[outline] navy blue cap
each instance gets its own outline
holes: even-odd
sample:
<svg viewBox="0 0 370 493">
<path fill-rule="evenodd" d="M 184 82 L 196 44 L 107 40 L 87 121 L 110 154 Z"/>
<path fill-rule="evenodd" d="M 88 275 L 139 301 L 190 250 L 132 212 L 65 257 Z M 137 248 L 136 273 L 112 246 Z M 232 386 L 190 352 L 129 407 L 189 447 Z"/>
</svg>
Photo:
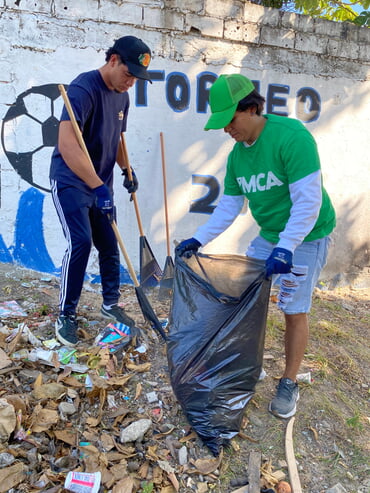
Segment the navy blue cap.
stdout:
<svg viewBox="0 0 370 493">
<path fill-rule="evenodd" d="M 151 51 L 147 45 L 143 41 L 136 37 L 132 36 L 125 36 L 115 41 L 112 49 L 119 54 L 123 63 L 127 65 L 130 73 L 137 78 L 147 80 L 151 82 L 151 78 L 147 70 L 151 60 Z"/>
</svg>

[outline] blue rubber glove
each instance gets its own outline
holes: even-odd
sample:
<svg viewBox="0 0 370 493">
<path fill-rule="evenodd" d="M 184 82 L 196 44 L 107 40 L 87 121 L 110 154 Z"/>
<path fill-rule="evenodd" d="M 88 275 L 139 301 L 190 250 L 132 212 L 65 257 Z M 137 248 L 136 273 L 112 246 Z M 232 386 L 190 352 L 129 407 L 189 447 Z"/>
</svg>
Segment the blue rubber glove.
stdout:
<svg viewBox="0 0 370 493">
<path fill-rule="evenodd" d="M 94 189 L 95 195 L 96 195 L 95 202 L 96 207 L 103 213 L 107 215 L 113 215 L 113 201 L 111 193 L 108 187 L 104 183 L 98 187 Z"/>
<path fill-rule="evenodd" d="M 124 179 L 123 186 L 127 189 L 128 193 L 132 194 L 133 193 L 137 191 L 139 185 L 138 180 L 135 173 L 133 169 L 131 167 L 132 179 L 131 181 L 129 178 L 127 169 L 123 169 L 122 174 L 122 175 L 126 177 Z"/>
<path fill-rule="evenodd" d="M 273 249 L 271 254 L 266 261 L 265 266 L 265 279 L 271 278 L 272 274 L 289 273 L 291 271 L 293 254 L 288 250 L 278 247 Z"/>
<path fill-rule="evenodd" d="M 187 258 L 189 258 L 198 251 L 198 250 L 201 246 L 201 243 L 193 237 L 182 241 L 175 249 L 175 253 L 181 257 L 184 256 Z"/>
</svg>

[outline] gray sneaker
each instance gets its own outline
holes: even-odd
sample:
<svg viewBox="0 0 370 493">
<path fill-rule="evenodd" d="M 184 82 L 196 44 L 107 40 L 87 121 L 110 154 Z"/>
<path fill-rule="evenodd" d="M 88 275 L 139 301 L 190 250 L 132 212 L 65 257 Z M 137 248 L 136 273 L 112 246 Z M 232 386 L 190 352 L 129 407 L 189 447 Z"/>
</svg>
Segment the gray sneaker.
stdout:
<svg viewBox="0 0 370 493">
<path fill-rule="evenodd" d="M 135 324 L 134 320 L 129 317 L 119 305 L 115 304 L 113 305 L 112 305 L 110 309 L 104 308 L 102 305 L 101 312 L 102 316 L 103 316 L 110 319 L 128 326 L 130 328 L 135 326 Z"/>
<path fill-rule="evenodd" d="M 275 398 L 270 402 L 269 407 L 269 411 L 276 416 L 282 418 L 288 418 L 294 415 L 296 411 L 296 404 L 299 399 L 299 392 L 297 383 L 288 378 L 282 378 L 277 386 L 277 390 Z"/>
<path fill-rule="evenodd" d="M 67 346 L 74 347 L 78 342 L 77 331 L 78 327 L 75 315 L 60 315 L 55 323 L 55 328 L 56 338 L 62 343 Z"/>
</svg>

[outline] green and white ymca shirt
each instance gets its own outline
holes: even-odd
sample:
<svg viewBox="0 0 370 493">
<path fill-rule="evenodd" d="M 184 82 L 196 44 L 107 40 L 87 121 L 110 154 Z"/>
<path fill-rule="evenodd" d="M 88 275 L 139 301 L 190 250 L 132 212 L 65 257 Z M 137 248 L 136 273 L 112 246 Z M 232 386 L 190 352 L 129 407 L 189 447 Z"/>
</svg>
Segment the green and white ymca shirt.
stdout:
<svg viewBox="0 0 370 493">
<path fill-rule="evenodd" d="M 316 144 L 312 135 L 298 120 L 280 116 L 266 114 L 266 123 L 258 139 L 250 146 L 241 142 L 236 143 L 228 159 L 223 195 L 208 222 L 199 228 L 194 236 L 203 246 L 224 231 L 235 220 L 242 208 L 246 196 L 252 214 L 260 228 L 260 235 L 268 241 L 293 252 L 298 245 L 305 241 L 312 241 L 329 235 L 335 227 L 335 212 L 329 197 L 322 184 L 320 162 Z"/>
</svg>

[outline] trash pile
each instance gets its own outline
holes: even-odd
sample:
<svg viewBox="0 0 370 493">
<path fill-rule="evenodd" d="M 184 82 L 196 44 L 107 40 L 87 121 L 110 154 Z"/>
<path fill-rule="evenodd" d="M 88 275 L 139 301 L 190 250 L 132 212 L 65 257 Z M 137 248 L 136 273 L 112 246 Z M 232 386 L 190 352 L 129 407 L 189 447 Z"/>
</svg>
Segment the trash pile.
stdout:
<svg viewBox="0 0 370 493">
<path fill-rule="evenodd" d="M 1 383 L 0 410 L 0 492 L 22 491 L 25 486 L 35 491 L 60 491 L 64 487 L 72 491 L 110 491 L 114 492 L 159 491 L 166 493 L 178 491 L 183 478 L 177 479 L 188 468 L 187 486 L 195 485 L 197 474 L 211 474 L 219 465 L 219 461 L 198 458 L 195 453 L 189 454 L 186 442 L 196 441 L 187 426 L 180 428 L 169 420 L 177 406 L 168 379 L 166 368 L 151 381 L 150 344 L 163 354 L 165 349 L 153 332 L 140 337 L 129 335 L 129 328 L 110 323 L 98 331 L 91 328 L 103 325 L 94 321 L 81 331 L 87 340 L 73 349 L 60 345 L 53 335 L 55 315 L 42 315 L 36 311 L 30 313 L 13 300 L 1 303 L 0 350 L 0 379 Z M 83 473 L 83 479 L 77 477 Z"/>
<path fill-rule="evenodd" d="M 37 274 L 26 279 L 7 279 L 0 273 L 0 492 L 19 493 L 78 491 L 85 493 L 246 493 L 251 486 L 262 493 L 285 493 L 289 491 L 289 476 L 282 437 L 286 424 L 268 415 L 266 403 L 273 392 L 281 362 L 281 347 L 270 345 L 265 350 L 257 391 L 248 404 L 248 411 L 243 414 L 239 433 L 229 440 L 216 458 L 197 432 L 197 422 L 191 423 L 187 415 L 190 392 L 176 396 L 172 384 L 168 358 L 169 346 L 175 342 L 176 332 L 165 343 L 160 336 L 143 318 L 133 286 L 121 286 L 124 309 L 138 322 L 135 331 L 100 317 L 101 296 L 96 286 L 86 284 L 82 294 L 78 319 L 80 344 L 74 348 L 66 348 L 55 340 L 54 325 L 57 313 L 59 286 L 57 280 L 37 279 Z M 310 491 L 342 491 L 340 483 L 348 486 L 347 475 L 330 481 L 337 486 L 330 489 L 325 477 L 327 470 L 320 462 L 311 460 L 314 456 L 340 450 L 340 461 L 344 463 L 351 458 L 347 449 L 337 449 L 337 436 L 331 433 L 329 416 L 320 414 L 320 408 L 313 419 L 303 424 L 304 412 L 300 412 L 295 435 L 296 457 L 299 473 Z M 302 387 L 302 399 L 309 405 L 313 395 L 318 395 L 322 387 L 317 367 L 309 360 L 299 377 Z M 170 317 L 170 302 L 162 299 L 155 293 L 147 295 L 164 328 Z M 276 307 L 272 306 L 271 319 L 277 316 Z M 258 363 L 256 367 L 256 379 L 260 368 Z M 172 372 L 175 381 L 179 376 Z M 367 491 L 365 486 L 358 492 Z"/>
<path fill-rule="evenodd" d="M 170 486 L 177 483 L 174 467 L 170 465 L 170 451 L 164 448 L 160 440 L 172 431 L 173 425 L 165 423 L 165 410 L 173 405 L 170 387 L 163 381 L 160 388 L 161 376 L 157 374 L 155 383 L 146 381 L 151 368 L 146 344 L 136 336 L 132 336 L 128 327 L 110 323 L 94 338 L 86 330 L 87 340 L 73 349 L 62 346 L 52 335 L 54 317 L 34 313 L 30 316 L 15 300 L 1 304 L 0 351 L 0 377 L 1 381 L 0 414 L 0 491 L 8 491 L 26 484 L 37 490 L 66 487 L 73 489 L 74 479 L 69 472 L 93 474 L 94 489 L 85 491 L 99 491 L 100 482 L 105 489 L 115 491 L 137 491 L 146 484 L 169 486 L 166 491 L 173 491 Z"/>
</svg>

